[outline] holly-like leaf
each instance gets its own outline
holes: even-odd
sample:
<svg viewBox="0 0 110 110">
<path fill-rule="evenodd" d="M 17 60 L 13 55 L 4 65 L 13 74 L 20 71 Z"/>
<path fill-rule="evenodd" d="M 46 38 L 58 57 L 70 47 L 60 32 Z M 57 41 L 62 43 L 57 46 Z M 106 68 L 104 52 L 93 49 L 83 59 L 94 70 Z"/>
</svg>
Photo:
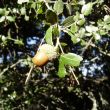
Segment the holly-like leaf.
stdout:
<svg viewBox="0 0 110 110">
<path fill-rule="evenodd" d="M 46 32 L 46 33 L 44 37 L 47 43 L 51 45 L 53 45 L 52 38 L 52 26 L 50 26 Z"/>
<path fill-rule="evenodd" d="M 63 60 L 62 61 L 65 65 L 74 66 L 79 66 L 81 61 L 84 59 L 80 56 L 76 54 L 72 53 L 70 53 L 66 54 L 61 55 L 61 57 L 59 57 Z"/>
<path fill-rule="evenodd" d="M 87 15 L 91 14 L 93 3 L 89 2 L 88 4 L 83 5 L 81 12 L 83 14 L 86 16 L 89 16 Z"/>
<path fill-rule="evenodd" d="M 62 0 L 57 0 L 59 1 L 56 1 L 54 5 L 54 9 L 57 13 L 57 15 L 61 14 L 63 11 L 64 6 Z"/>
<path fill-rule="evenodd" d="M 64 54 L 60 56 L 59 63 L 58 76 L 62 78 L 66 76 L 67 74 L 65 66 L 67 65 L 70 66 L 79 66 L 80 62 L 83 60 L 82 57 L 73 53 L 67 53 L 69 54 Z"/>
</svg>

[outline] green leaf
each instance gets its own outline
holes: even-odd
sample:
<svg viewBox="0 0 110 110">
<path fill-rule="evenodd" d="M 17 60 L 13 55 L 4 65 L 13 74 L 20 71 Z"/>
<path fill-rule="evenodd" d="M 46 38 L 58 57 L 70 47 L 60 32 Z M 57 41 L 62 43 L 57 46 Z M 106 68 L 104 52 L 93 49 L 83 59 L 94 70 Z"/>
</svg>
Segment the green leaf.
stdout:
<svg viewBox="0 0 110 110">
<path fill-rule="evenodd" d="M 25 15 L 26 13 L 26 9 L 27 8 L 23 7 L 20 9 L 21 15 Z"/>
<path fill-rule="evenodd" d="M 65 32 L 72 37 L 75 35 L 70 31 L 72 30 L 67 29 L 69 30 Z"/>
<path fill-rule="evenodd" d="M 4 21 L 5 21 L 5 16 L 1 16 L 3 17 L 0 17 L 0 23 Z"/>
<path fill-rule="evenodd" d="M 80 56 L 76 54 L 72 53 L 68 53 L 66 54 L 61 55 L 60 59 L 61 59 L 64 64 L 64 65 L 75 66 L 79 66 L 81 61 L 84 59 Z"/>
<path fill-rule="evenodd" d="M 107 30 L 110 30 L 110 24 L 105 24 L 103 28 Z"/>
<path fill-rule="evenodd" d="M 80 12 L 76 12 L 76 14 L 73 19 L 74 19 L 75 23 L 76 22 L 80 19 L 81 19 L 81 16 L 79 15 L 84 15 L 79 13 Z"/>
<path fill-rule="evenodd" d="M 80 26 L 81 26 L 85 23 L 85 19 L 82 19 L 80 20 L 76 23 Z"/>
<path fill-rule="evenodd" d="M 81 38 L 85 36 L 85 28 L 81 28 L 79 31 L 79 37 Z"/>
<path fill-rule="evenodd" d="M 18 0 L 18 2 L 17 0 L 18 4 L 22 4 L 30 1 L 28 0 Z"/>
<path fill-rule="evenodd" d="M 46 33 L 44 37 L 47 43 L 51 45 L 53 45 L 52 38 L 52 26 L 50 26 L 46 32 Z"/>
<path fill-rule="evenodd" d="M 88 26 L 85 27 L 86 31 L 90 33 L 98 31 L 98 27 L 96 27 L 92 25 Z"/>
<path fill-rule="evenodd" d="M 110 15 L 105 15 L 104 18 L 104 22 L 109 23 L 110 23 Z"/>
<path fill-rule="evenodd" d="M 65 67 L 61 58 L 59 61 L 59 63 L 58 76 L 61 78 L 65 77 L 67 74 Z"/>
<path fill-rule="evenodd" d="M 78 31 L 78 27 L 75 23 L 73 24 L 72 24 L 70 29 L 73 34 Z"/>
<path fill-rule="evenodd" d="M 67 3 L 66 7 L 68 11 L 69 15 L 71 15 L 71 13 L 72 9 L 71 4 Z"/>
<path fill-rule="evenodd" d="M 14 43 L 20 45 L 24 45 L 23 41 L 21 40 L 15 40 Z"/>
<path fill-rule="evenodd" d="M 106 30 L 100 29 L 99 31 L 100 35 L 106 35 L 107 34 Z"/>
<path fill-rule="evenodd" d="M 53 24 L 57 23 L 58 19 L 57 15 L 56 14 L 56 13 L 51 10 L 47 10 L 46 13 L 46 21 L 49 23 Z"/>
<path fill-rule="evenodd" d="M 38 6 L 36 13 L 38 14 L 42 14 L 43 12 L 43 6 L 41 4 L 37 4 L 37 8 Z"/>
<path fill-rule="evenodd" d="M 67 46 L 67 44 L 63 42 L 59 43 L 62 45 L 60 46 L 64 46 L 62 47 Z"/>
<path fill-rule="evenodd" d="M 6 16 L 6 19 L 11 22 L 14 22 L 15 21 L 15 17 L 11 16 Z"/>
<path fill-rule="evenodd" d="M 71 26 L 74 22 L 74 17 L 72 16 L 67 17 L 62 23 L 62 26 L 67 27 Z"/>
<path fill-rule="evenodd" d="M 86 16 L 89 16 L 87 15 L 91 14 L 93 3 L 90 2 L 90 3 L 83 5 L 81 12 L 83 14 Z"/>
<path fill-rule="evenodd" d="M 0 8 L 0 15 L 4 15 L 5 13 L 5 9 L 4 8 Z"/>
<path fill-rule="evenodd" d="M 56 1 L 54 5 L 54 9 L 57 13 L 57 15 L 61 14 L 63 11 L 64 6 L 62 0 L 57 0 L 59 1 Z"/>
<path fill-rule="evenodd" d="M 74 36 L 71 36 L 71 39 L 74 44 L 78 43 L 80 41 L 79 34 L 75 34 Z"/>
<path fill-rule="evenodd" d="M 100 40 L 101 38 L 101 37 L 98 33 L 94 33 L 93 35 L 95 39 L 96 40 Z"/>
<path fill-rule="evenodd" d="M 29 21 L 29 16 L 25 15 L 25 20 L 28 21 Z"/>
<path fill-rule="evenodd" d="M 65 67 L 66 65 L 73 66 L 79 66 L 81 60 L 82 61 L 83 60 L 82 57 L 73 53 L 67 53 L 69 54 L 64 54 L 60 56 L 59 63 L 58 76 L 62 78 L 66 76 L 67 74 Z"/>
<path fill-rule="evenodd" d="M 55 37 L 59 36 L 59 32 L 60 34 L 58 26 L 55 25 L 52 30 L 53 36 Z"/>
</svg>

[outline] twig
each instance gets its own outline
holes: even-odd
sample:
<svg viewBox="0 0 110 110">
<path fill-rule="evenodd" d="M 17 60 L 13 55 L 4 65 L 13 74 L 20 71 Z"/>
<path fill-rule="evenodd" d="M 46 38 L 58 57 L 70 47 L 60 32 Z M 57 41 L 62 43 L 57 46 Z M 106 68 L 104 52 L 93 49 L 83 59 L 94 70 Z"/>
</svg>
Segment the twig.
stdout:
<svg viewBox="0 0 110 110">
<path fill-rule="evenodd" d="M 39 47 L 41 46 L 45 38 L 46 37 L 43 37 L 39 45 Z M 39 49 L 40 48 L 38 48 L 38 49 Z"/>
<path fill-rule="evenodd" d="M 81 54 L 82 57 L 83 55 L 90 45 L 92 41 L 93 37 L 91 37 L 91 38 L 88 42 L 86 46 L 84 48 Z"/>
<path fill-rule="evenodd" d="M 51 9 L 49 5 L 48 6 L 48 2 L 45 1 L 47 0 L 42 0 L 44 1 L 46 6 L 47 6 L 48 9 Z"/>
<path fill-rule="evenodd" d="M 9 68 L 13 68 L 14 67 L 18 64 L 24 60 L 21 60 L 23 59 L 19 60 L 15 63 L 10 66 L 6 67 L 8 68 L 3 69 L 3 70 L 0 74 L 1 77 L 6 71 L 8 71 Z"/>
<path fill-rule="evenodd" d="M 53 4 L 57 1 L 46 1 L 48 3 Z M 63 2 L 63 4 L 67 5 L 68 3 L 67 2 Z"/>
<path fill-rule="evenodd" d="M 56 46 L 55 44 L 55 49 L 57 49 L 59 45 L 59 37 L 57 37 Z"/>
<path fill-rule="evenodd" d="M 30 78 L 32 71 L 34 67 L 34 65 L 32 65 L 29 71 L 26 79 L 25 84 L 27 84 Z"/>
<path fill-rule="evenodd" d="M 10 68 L 12 68 L 16 66 L 18 64 L 24 60 L 21 59 L 19 60 L 15 63 L 10 66 Z"/>
<path fill-rule="evenodd" d="M 69 68 L 72 74 L 76 81 L 79 86 L 80 84 L 77 77 L 76 76 L 72 68 L 71 67 Z"/>
<path fill-rule="evenodd" d="M 99 49 L 99 52 L 110 57 L 110 53 L 107 53 L 103 51 L 98 47 L 94 44 L 90 44 L 91 46 L 96 48 Z"/>
<path fill-rule="evenodd" d="M 107 14 L 110 14 L 110 8 L 106 5 L 104 5 L 104 8 Z M 107 13 L 107 11 L 108 11 L 108 12 Z"/>
<path fill-rule="evenodd" d="M 58 43 L 62 53 L 64 54 L 64 52 L 61 45 L 59 41 L 58 42 Z"/>
</svg>

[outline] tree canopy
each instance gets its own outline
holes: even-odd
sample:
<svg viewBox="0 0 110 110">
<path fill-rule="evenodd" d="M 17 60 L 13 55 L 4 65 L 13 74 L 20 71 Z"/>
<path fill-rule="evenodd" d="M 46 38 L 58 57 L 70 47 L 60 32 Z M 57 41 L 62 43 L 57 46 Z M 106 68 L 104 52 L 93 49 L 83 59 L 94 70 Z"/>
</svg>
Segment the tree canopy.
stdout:
<svg viewBox="0 0 110 110">
<path fill-rule="evenodd" d="M 1 0 L 0 3 L 0 109 L 7 110 L 109 110 L 110 108 L 110 84 L 109 80 L 110 76 L 110 10 L 110 1 L 108 0 L 45 0 Z"/>
</svg>

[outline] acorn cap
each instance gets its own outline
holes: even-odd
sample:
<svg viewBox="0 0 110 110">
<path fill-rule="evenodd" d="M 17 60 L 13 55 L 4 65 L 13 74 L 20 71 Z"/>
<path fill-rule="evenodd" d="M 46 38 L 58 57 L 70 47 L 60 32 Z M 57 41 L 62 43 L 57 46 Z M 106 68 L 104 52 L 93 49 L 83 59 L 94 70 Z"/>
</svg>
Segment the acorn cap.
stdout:
<svg viewBox="0 0 110 110">
<path fill-rule="evenodd" d="M 49 60 L 53 60 L 51 59 L 56 58 L 57 54 L 56 49 L 54 46 L 48 44 L 44 44 L 40 46 L 38 52 L 40 52 L 41 51 L 46 53 L 49 59 Z"/>
</svg>

